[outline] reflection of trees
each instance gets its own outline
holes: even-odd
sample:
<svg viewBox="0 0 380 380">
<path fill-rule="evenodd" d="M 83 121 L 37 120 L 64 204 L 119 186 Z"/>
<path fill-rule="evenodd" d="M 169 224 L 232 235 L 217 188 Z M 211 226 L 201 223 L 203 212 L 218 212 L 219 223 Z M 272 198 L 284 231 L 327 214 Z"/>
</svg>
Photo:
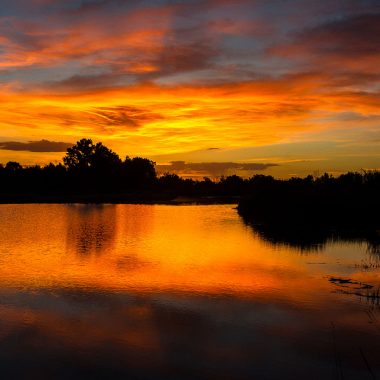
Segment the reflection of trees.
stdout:
<svg viewBox="0 0 380 380">
<path fill-rule="evenodd" d="M 95 252 L 99 254 L 112 247 L 114 242 L 116 231 L 116 206 L 112 205 L 72 205 L 68 207 L 67 216 L 67 243 L 70 248 L 80 255 L 87 255 Z"/>
<path fill-rule="evenodd" d="M 274 245 L 287 246 L 297 249 L 304 253 L 322 250 L 328 242 L 349 242 L 358 243 L 363 242 L 367 243 L 367 250 L 369 254 L 380 256 L 380 235 L 376 230 L 369 228 L 351 227 L 353 228 L 341 227 L 337 227 L 325 226 L 320 224 L 306 223 L 304 225 L 289 223 L 254 223 L 251 219 L 243 218 L 245 222 L 251 227 L 254 233 L 264 240 Z"/>
<path fill-rule="evenodd" d="M 376 239 L 372 241 L 368 244 L 368 252 L 373 255 L 380 259 L 380 236 L 378 236 L 377 239 Z"/>
<path fill-rule="evenodd" d="M 335 178 L 327 174 L 317 178 L 310 176 L 303 178 L 292 178 L 288 180 L 277 180 L 266 177 L 258 177 L 254 178 L 255 185 L 252 189 L 250 195 L 239 202 L 238 211 L 260 236 L 275 244 L 283 244 L 296 247 L 302 250 L 319 249 L 329 241 L 366 241 L 374 254 L 378 249 L 379 233 L 380 221 L 379 217 L 380 201 L 378 196 L 380 187 L 380 172 L 364 172 L 363 174 L 357 173 L 347 173 Z"/>
</svg>

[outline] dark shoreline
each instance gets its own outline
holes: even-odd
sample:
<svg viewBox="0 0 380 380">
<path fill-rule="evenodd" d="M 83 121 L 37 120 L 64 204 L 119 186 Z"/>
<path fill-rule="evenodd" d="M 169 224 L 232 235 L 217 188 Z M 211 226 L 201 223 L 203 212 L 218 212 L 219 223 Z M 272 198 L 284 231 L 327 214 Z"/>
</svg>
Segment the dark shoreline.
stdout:
<svg viewBox="0 0 380 380">
<path fill-rule="evenodd" d="M 81 195 L 76 194 L 72 195 L 56 195 L 52 196 L 38 195 L 0 195 L 0 204 L 10 204 L 8 205 L 17 204 L 141 204 L 152 205 L 156 204 L 169 205 L 186 205 L 190 204 L 199 205 L 229 204 L 233 205 L 238 203 L 242 197 L 238 196 L 199 196 L 195 197 L 189 196 L 170 196 L 164 195 L 160 196 L 149 194 L 144 195 L 124 194 L 109 194 L 101 195 L 97 194 L 89 195 Z"/>
<path fill-rule="evenodd" d="M 300 192 L 295 190 L 271 188 L 266 191 L 258 192 L 253 196 L 242 199 L 237 207 L 238 213 L 242 218 L 246 225 L 250 227 L 254 233 L 271 243 L 298 248 L 303 252 L 321 250 L 328 242 L 358 242 L 365 241 L 368 245 L 368 251 L 380 257 L 380 200 L 374 192 L 350 193 L 341 190 L 328 192 L 323 189 L 316 191 L 312 189 Z"/>
</svg>

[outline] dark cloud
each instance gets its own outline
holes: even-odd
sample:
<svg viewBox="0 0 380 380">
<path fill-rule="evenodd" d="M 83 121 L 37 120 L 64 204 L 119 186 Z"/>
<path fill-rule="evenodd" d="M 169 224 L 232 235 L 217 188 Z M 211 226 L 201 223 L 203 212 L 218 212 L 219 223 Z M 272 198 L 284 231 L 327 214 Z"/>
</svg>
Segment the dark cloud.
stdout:
<svg viewBox="0 0 380 380">
<path fill-rule="evenodd" d="M 314 83 L 319 85 L 322 91 L 336 89 L 351 89 L 355 86 L 358 89 L 368 88 L 373 90 L 380 80 L 379 68 L 380 64 L 380 46 L 379 42 L 380 28 L 380 12 L 374 10 L 370 12 L 366 8 L 366 13 L 346 15 L 335 14 L 330 17 L 328 21 L 323 21 L 314 26 L 301 29 L 288 35 L 285 42 L 275 44 L 266 50 L 272 56 L 285 57 L 287 62 L 292 62 L 288 72 L 300 74 L 304 71 L 319 73 L 319 79 Z"/>
<path fill-rule="evenodd" d="M 305 41 L 313 39 L 314 43 L 314 48 L 325 53 L 340 54 L 346 55 L 351 54 L 354 56 L 359 57 L 378 54 L 380 52 L 380 48 L 378 36 L 380 35 L 380 13 L 374 14 L 364 14 L 357 16 L 324 24 L 309 31 L 303 37 Z"/>
<path fill-rule="evenodd" d="M 176 43 L 166 45 L 161 54 L 157 58 L 156 63 L 160 68 L 161 74 L 173 74 L 183 72 L 193 71 L 208 68 L 211 66 L 213 61 L 218 55 L 217 49 L 208 42 L 196 41 L 192 43 L 183 43 L 183 41 L 179 41 Z"/>
<path fill-rule="evenodd" d="M 18 142 L 12 141 L 4 142 L 0 142 L 0 149 L 5 150 L 19 151 L 40 152 L 64 152 L 74 144 L 66 142 L 57 142 L 45 140 L 39 140 L 41 141 Z"/>
<path fill-rule="evenodd" d="M 269 163 L 247 163 L 225 162 L 208 162 L 192 163 L 188 163 L 184 161 L 173 161 L 168 165 L 162 165 L 158 164 L 157 167 L 158 172 L 162 173 L 167 172 L 179 174 L 192 175 L 208 175 L 217 176 L 239 172 L 244 171 L 262 171 L 270 167 L 277 166 L 279 164 Z"/>
<path fill-rule="evenodd" d="M 324 22 L 311 28 L 307 28 L 292 35 L 292 41 L 281 45 L 276 46 L 270 51 L 288 56 L 307 55 L 312 55 L 326 60 L 326 56 L 335 57 L 341 57 L 345 59 L 361 59 L 372 56 L 378 56 L 380 52 L 380 46 L 378 37 L 380 34 L 380 13 L 368 13 L 342 18 L 338 18 L 332 21 Z"/>
<path fill-rule="evenodd" d="M 79 13 L 80 14 L 97 11 L 103 11 L 107 10 L 107 7 L 115 7 L 113 6 L 121 7 L 125 7 L 125 6 L 133 4 L 137 2 L 136 0 L 125 2 L 125 0 L 92 0 L 93 1 L 89 0 L 85 1 L 78 2 L 76 7 L 73 7 L 69 12 L 73 14 Z"/>
<path fill-rule="evenodd" d="M 44 85 L 49 88 L 53 87 L 56 89 L 68 90 L 72 90 L 79 89 L 77 90 L 104 88 L 116 85 L 120 80 L 122 76 L 120 73 L 103 73 L 105 74 L 87 75 L 74 75 L 70 77 L 60 81 L 49 82 Z"/>
</svg>

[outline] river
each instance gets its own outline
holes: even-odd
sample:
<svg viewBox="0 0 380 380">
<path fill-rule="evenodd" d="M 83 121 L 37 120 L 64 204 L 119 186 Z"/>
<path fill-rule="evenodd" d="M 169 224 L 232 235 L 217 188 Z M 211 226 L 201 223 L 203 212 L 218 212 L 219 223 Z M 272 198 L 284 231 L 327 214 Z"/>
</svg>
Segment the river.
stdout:
<svg viewBox="0 0 380 380">
<path fill-rule="evenodd" d="M 0 205 L 0 374 L 2 378 L 29 379 L 74 379 L 119 378 L 142 379 L 380 379 L 380 309 L 379 305 L 380 261 L 379 247 L 372 242 L 343 239 L 331 239 L 321 244 L 308 245 L 267 238 L 243 222 L 233 205 L 172 206 L 160 205 Z"/>
</svg>

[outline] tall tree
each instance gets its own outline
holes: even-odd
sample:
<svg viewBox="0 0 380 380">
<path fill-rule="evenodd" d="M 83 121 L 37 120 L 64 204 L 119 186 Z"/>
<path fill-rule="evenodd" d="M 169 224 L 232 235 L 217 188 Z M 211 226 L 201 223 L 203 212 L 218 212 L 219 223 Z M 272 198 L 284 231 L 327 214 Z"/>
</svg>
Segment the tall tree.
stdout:
<svg viewBox="0 0 380 380">
<path fill-rule="evenodd" d="M 105 146 L 100 142 L 95 145 L 91 139 L 81 139 L 72 147 L 67 149 L 66 155 L 63 159 L 64 163 L 69 170 L 84 170 L 88 169 L 101 170 L 113 169 L 121 163 L 121 160 L 117 154 Z"/>
</svg>

